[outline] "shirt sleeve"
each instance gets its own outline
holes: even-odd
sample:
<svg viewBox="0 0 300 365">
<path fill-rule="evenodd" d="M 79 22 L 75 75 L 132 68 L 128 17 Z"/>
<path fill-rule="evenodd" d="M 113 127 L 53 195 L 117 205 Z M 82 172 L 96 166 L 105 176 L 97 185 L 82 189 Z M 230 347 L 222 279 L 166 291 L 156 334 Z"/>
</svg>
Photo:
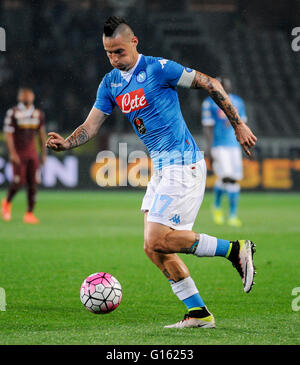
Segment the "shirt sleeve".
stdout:
<svg viewBox="0 0 300 365">
<path fill-rule="evenodd" d="M 202 125 L 205 126 L 214 126 L 215 122 L 215 120 L 214 120 L 211 108 L 211 104 L 208 99 L 205 99 L 203 103 L 202 104 Z"/>
<path fill-rule="evenodd" d="M 158 64 L 157 66 L 161 83 L 166 86 L 170 86 L 174 88 L 176 87 L 181 76 L 184 70 L 184 67 L 180 64 L 176 62 L 170 60 L 164 59 L 157 59 Z"/>
<path fill-rule="evenodd" d="M 13 109 L 9 109 L 6 114 L 4 121 L 4 126 L 3 130 L 4 132 L 13 133 L 15 132 L 15 128 L 13 114 Z"/>
<path fill-rule="evenodd" d="M 94 102 L 94 107 L 100 110 L 105 114 L 110 115 L 112 112 L 114 108 L 115 104 L 107 86 L 107 79 L 108 78 L 104 77 L 99 86 L 98 89 L 95 104 Z"/>
</svg>

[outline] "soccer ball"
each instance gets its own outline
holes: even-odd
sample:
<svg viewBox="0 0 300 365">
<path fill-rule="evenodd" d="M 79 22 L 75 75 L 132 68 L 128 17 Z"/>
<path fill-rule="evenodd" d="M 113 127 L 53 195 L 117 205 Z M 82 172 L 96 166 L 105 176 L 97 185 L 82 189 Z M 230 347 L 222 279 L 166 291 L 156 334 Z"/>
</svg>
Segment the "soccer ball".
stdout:
<svg viewBox="0 0 300 365">
<path fill-rule="evenodd" d="M 83 282 L 81 286 L 80 293 L 80 298 L 82 303 L 86 309 L 93 313 L 98 314 L 105 314 L 110 312 L 116 309 L 119 305 L 121 301 L 122 297 L 122 290 L 121 285 L 117 279 L 110 274 L 102 272 L 92 274 L 86 278 Z"/>
</svg>

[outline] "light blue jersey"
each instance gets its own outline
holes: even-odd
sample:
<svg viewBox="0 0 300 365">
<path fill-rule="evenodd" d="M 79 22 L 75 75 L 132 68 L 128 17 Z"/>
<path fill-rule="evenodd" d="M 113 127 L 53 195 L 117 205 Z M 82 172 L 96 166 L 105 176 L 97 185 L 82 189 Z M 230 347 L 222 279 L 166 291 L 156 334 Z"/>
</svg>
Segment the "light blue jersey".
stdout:
<svg viewBox="0 0 300 365">
<path fill-rule="evenodd" d="M 136 133 L 146 146 L 154 163 L 154 169 L 159 169 L 171 164 L 192 164 L 204 158 L 189 131 L 182 115 L 176 88 L 183 71 L 192 72 L 192 71 L 175 62 L 165 59 L 141 55 L 137 65 L 130 79 L 126 81 L 120 70 L 116 69 L 105 75 L 99 86 L 94 106 L 106 114 L 111 114 L 116 104 L 130 121 Z"/>
<path fill-rule="evenodd" d="M 213 138 L 212 147 L 223 146 L 232 147 L 241 146 L 237 140 L 235 135 L 234 130 L 225 114 L 218 106 L 211 97 L 207 97 L 204 101 L 202 105 L 202 124 L 205 126 L 213 126 Z M 233 94 L 229 94 L 229 96 L 238 113 L 243 121 L 246 122 L 247 120 L 244 102 L 239 96 Z"/>
</svg>

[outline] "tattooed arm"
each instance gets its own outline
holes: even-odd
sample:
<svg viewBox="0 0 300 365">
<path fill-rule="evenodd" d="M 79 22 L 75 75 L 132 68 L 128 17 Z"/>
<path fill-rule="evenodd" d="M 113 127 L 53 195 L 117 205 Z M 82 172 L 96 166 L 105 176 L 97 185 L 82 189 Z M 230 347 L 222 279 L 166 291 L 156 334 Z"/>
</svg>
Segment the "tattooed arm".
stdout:
<svg viewBox="0 0 300 365">
<path fill-rule="evenodd" d="M 69 137 L 65 139 L 57 133 L 53 132 L 48 133 L 49 138 L 46 143 L 47 147 L 56 151 L 61 151 L 68 150 L 73 148 L 78 147 L 84 144 L 94 137 L 97 133 L 100 127 L 106 118 L 107 117 L 103 112 L 98 109 L 93 107 L 84 123 L 77 128 Z"/>
<path fill-rule="evenodd" d="M 223 88 L 219 81 L 200 72 L 196 71 L 194 79 L 191 85 L 191 88 L 198 89 L 202 88 L 208 91 L 208 92 L 211 97 L 219 107 L 223 110 L 235 131 L 236 137 L 246 153 L 251 157 L 250 148 L 254 146 L 257 139 L 250 129 L 241 119 L 235 108 L 232 103 L 228 95 Z"/>
</svg>

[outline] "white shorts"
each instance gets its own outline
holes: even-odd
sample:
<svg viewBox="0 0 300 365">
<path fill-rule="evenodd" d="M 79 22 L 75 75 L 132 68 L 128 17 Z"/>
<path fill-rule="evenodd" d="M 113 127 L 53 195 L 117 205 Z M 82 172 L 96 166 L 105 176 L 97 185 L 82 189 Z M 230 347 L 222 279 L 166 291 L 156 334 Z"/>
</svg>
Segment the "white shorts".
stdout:
<svg viewBox="0 0 300 365">
<path fill-rule="evenodd" d="M 141 210 L 144 212 L 149 211 L 147 221 L 159 223 L 170 227 L 176 230 L 192 230 L 193 225 L 196 218 L 204 196 L 206 180 L 206 165 L 204 159 L 190 165 L 171 165 L 166 167 L 161 170 L 156 170 L 148 183 L 146 193 L 143 200 Z"/>
<path fill-rule="evenodd" d="M 213 170 L 216 176 L 220 179 L 227 177 L 236 180 L 241 180 L 243 177 L 242 152 L 240 147 L 231 147 L 219 146 L 211 148 L 211 153 L 213 161 Z"/>
</svg>

